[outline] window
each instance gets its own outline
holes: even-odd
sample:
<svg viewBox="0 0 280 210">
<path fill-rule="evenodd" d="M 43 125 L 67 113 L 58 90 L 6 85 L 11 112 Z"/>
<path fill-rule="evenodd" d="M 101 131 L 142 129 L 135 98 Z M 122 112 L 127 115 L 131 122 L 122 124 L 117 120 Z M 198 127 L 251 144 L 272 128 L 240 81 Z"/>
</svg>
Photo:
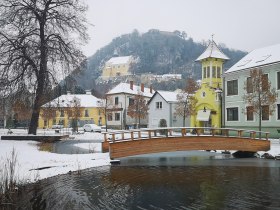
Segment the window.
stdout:
<svg viewBox="0 0 280 210">
<path fill-rule="evenodd" d="M 221 78 L 221 67 L 217 67 L 217 78 Z"/>
<path fill-rule="evenodd" d="M 115 113 L 115 121 L 120 121 L 120 113 Z"/>
<path fill-rule="evenodd" d="M 280 87 L 280 72 L 277 72 L 277 88 L 279 91 Z"/>
<path fill-rule="evenodd" d="M 47 120 L 44 120 L 44 127 L 48 126 L 47 125 Z"/>
<path fill-rule="evenodd" d="M 254 119 L 253 107 L 252 106 L 248 106 L 249 107 L 246 107 L 247 121 L 253 121 Z"/>
<path fill-rule="evenodd" d="M 134 103 L 134 99 L 133 98 L 129 98 L 129 105 L 133 105 Z"/>
<path fill-rule="evenodd" d="M 115 97 L 115 105 L 118 105 L 119 103 L 119 98 L 117 97 Z"/>
<path fill-rule="evenodd" d="M 56 119 L 53 119 L 53 123 L 51 124 L 55 125 L 56 123 Z"/>
<path fill-rule="evenodd" d="M 85 110 L 85 117 L 89 117 L 89 113 L 88 110 Z"/>
<path fill-rule="evenodd" d="M 263 106 L 262 107 L 262 120 L 269 120 L 269 106 L 267 105 Z"/>
<path fill-rule="evenodd" d="M 247 79 L 246 87 L 247 93 L 252 93 L 253 91 L 253 85 L 252 87 L 253 83 L 252 85 L 252 79 L 253 78 L 249 77 Z"/>
<path fill-rule="evenodd" d="M 238 80 L 233 80 L 231 81 L 227 81 L 227 94 L 228 96 L 233 95 L 238 95 Z"/>
<path fill-rule="evenodd" d="M 156 102 L 156 108 L 158 109 L 162 109 L 162 102 Z"/>
<path fill-rule="evenodd" d="M 108 113 L 107 118 L 108 121 L 112 121 L 112 113 Z"/>
<path fill-rule="evenodd" d="M 64 110 L 61 110 L 60 113 L 60 117 L 64 117 Z"/>
<path fill-rule="evenodd" d="M 233 107 L 235 108 L 227 108 L 227 121 L 238 121 L 238 107 Z"/>
<path fill-rule="evenodd" d="M 203 74 L 203 78 L 206 78 L 206 67 L 204 67 L 203 70 L 204 70 Z"/>
<path fill-rule="evenodd" d="M 280 104 L 277 104 L 277 120 L 280 120 Z"/>
<path fill-rule="evenodd" d="M 59 125 L 63 125 L 64 127 L 64 120 L 59 120 Z"/>
<path fill-rule="evenodd" d="M 216 78 L 216 66 L 213 66 L 212 69 L 212 78 Z"/>
<path fill-rule="evenodd" d="M 262 91 L 267 91 L 268 89 L 268 74 L 263 74 L 262 77 Z"/>
<path fill-rule="evenodd" d="M 210 78 L 210 66 L 207 66 L 207 78 Z"/>
</svg>

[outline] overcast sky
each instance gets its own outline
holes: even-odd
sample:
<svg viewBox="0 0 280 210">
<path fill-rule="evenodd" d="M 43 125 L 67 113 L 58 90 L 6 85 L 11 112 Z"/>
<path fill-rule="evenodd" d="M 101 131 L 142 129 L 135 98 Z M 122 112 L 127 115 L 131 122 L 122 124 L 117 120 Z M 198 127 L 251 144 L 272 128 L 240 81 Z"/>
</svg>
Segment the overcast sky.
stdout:
<svg viewBox="0 0 280 210">
<path fill-rule="evenodd" d="M 228 47 L 247 51 L 275 44 L 280 44 L 280 0 L 83 0 L 89 5 L 88 18 L 89 22 L 96 26 L 89 28 L 90 40 L 88 44 L 82 48 L 87 56 L 93 55 L 99 49 L 110 43 L 114 38 L 123 34 L 131 33 L 136 28 L 141 34 L 151 29 L 156 29 L 173 32 L 175 30 L 184 31 L 196 41 L 209 40 L 214 33 L 214 40 L 218 43 L 224 43 Z"/>
</svg>

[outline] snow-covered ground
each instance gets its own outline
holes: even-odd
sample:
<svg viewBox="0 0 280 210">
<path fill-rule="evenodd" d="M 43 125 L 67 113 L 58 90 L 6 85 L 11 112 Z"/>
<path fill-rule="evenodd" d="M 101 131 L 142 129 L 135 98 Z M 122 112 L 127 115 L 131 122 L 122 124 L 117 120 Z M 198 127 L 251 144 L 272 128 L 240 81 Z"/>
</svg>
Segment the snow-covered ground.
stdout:
<svg viewBox="0 0 280 210">
<path fill-rule="evenodd" d="M 2 167 L 6 159 L 11 157 L 11 153 L 13 149 L 16 151 L 17 157 L 17 174 L 18 180 L 25 182 L 33 182 L 37 180 L 46 178 L 60 174 L 64 174 L 70 171 L 75 171 L 93 167 L 101 166 L 110 164 L 109 153 L 101 153 L 101 142 L 103 139 L 103 134 L 97 133 L 80 133 L 82 134 L 70 135 L 69 141 L 78 141 L 74 145 L 80 148 L 91 149 L 94 153 L 86 154 L 60 154 L 42 151 L 39 151 L 38 146 L 38 142 L 32 141 L 22 141 L 0 140 L 0 165 Z M 278 139 L 271 139 L 271 150 L 267 152 L 274 156 L 280 154 L 280 143 Z M 27 130 L 12 130 L 14 134 L 18 135 L 27 133 Z M 46 134 L 50 134 L 54 133 L 54 130 L 41 130 L 37 133 Z M 7 130 L 0 129 L 0 135 L 7 135 Z M 33 170 L 44 167 L 48 167 L 43 170 Z M 265 152 L 258 152 L 261 155 Z"/>
<path fill-rule="evenodd" d="M 97 133 L 85 133 L 83 134 L 71 135 L 70 138 L 72 141 L 77 139 L 77 144 L 74 145 L 80 148 L 91 149 L 94 153 L 86 154 L 59 154 L 48 152 L 43 151 L 39 151 L 38 146 L 38 142 L 32 141 L 22 141 L 0 140 L 0 164 L 2 167 L 6 159 L 11 157 L 11 153 L 13 149 L 16 151 L 17 157 L 17 172 L 18 180 L 25 182 L 33 182 L 37 180 L 42 179 L 60 174 L 64 174 L 70 171 L 75 171 L 93 167 L 101 166 L 110 164 L 110 159 L 108 153 L 101 153 L 101 142 L 103 139 L 103 134 Z M 12 129 L 13 134 L 20 134 L 25 133 L 21 131 Z M 0 136 L 6 134 L 7 134 L 7 130 L 2 129 L 0 132 Z M 51 167 L 43 170 L 33 170 L 38 168 L 42 168 L 45 167 Z M 50 130 L 48 134 L 50 133 L 54 133 L 54 130 Z M 78 141 L 81 140 L 87 140 L 85 144 L 84 141 Z"/>
</svg>

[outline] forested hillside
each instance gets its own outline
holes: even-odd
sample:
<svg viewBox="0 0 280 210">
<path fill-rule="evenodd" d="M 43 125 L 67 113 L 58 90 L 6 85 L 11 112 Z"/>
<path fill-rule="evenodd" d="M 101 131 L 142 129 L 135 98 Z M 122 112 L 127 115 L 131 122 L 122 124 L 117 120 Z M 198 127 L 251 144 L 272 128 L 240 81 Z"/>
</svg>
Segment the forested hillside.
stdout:
<svg viewBox="0 0 280 210">
<path fill-rule="evenodd" d="M 88 64 L 86 69 L 75 76 L 78 85 L 79 85 L 84 89 L 91 89 L 95 87 L 95 81 L 101 74 L 104 63 L 114 55 L 114 52 L 117 52 L 119 56 L 123 56 L 132 55 L 136 58 L 138 58 L 138 63 L 133 66 L 132 71 L 137 75 L 150 72 L 154 74 L 179 73 L 183 75 L 183 79 L 191 76 L 199 80 L 201 76 L 201 68 L 200 64 L 194 61 L 205 49 L 208 43 L 197 43 L 184 32 L 177 31 L 171 32 L 165 32 L 153 29 L 141 35 L 136 29 L 132 33 L 123 35 L 112 40 L 112 42 L 98 51 L 92 56 L 88 58 Z M 229 49 L 224 46 L 220 46 L 222 51 L 231 59 L 225 63 L 225 69 L 230 67 L 244 56 L 247 53 L 242 51 Z"/>
</svg>

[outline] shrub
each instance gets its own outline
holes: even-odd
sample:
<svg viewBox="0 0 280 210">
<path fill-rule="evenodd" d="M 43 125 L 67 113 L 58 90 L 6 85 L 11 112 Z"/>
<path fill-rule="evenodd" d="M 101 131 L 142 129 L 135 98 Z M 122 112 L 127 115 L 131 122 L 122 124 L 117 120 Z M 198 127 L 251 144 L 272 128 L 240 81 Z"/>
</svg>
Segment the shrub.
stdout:
<svg viewBox="0 0 280 210">
<path fill-rule="evenodd" d="M 159 123 L 159 127 L 162 128 L 163 127 L 167 127 L 167 121 L 164 119 L 160 119 Z M 159 133 L 162 135 L 167 135 L 167 129 L 162 129 L 164 130 L 159 130 Z"/>
</svg>

